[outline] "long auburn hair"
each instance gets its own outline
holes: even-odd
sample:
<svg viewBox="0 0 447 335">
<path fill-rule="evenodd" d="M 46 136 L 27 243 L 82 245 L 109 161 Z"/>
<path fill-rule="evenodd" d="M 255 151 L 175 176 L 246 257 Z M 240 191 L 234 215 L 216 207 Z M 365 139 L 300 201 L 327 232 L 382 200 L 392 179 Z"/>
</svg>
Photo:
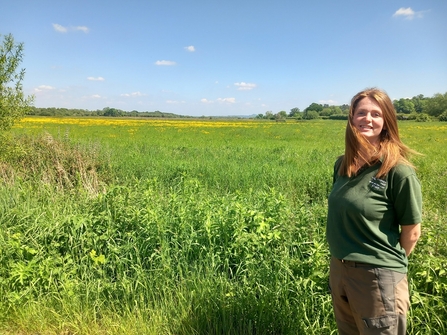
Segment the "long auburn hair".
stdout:
<svg viewBox="0 0 447 335">
<path fill-rule="evenodd" d="M 402 163 L 414 167 L 408 160 L 409 154 L 416 153 L 401 142 L 398 129 L 396 113 L 393 103 L 385 91 L 375 88 L 369 88 L 358 93 L 352 98 L 349 112 L 349 116 L 345 136 L 345 153 L 342 159 L 338 172 L 339 175 L 345 175 L 349 177 L 354 176 L 364 164 L 371 165 L 380 160 L 382 163 L 376 176 L 377 178 L 381 178 L 387 175 L 390 170 L 399 163 Z M 383 128 L 380 135 L 380 144 L 376 147 L 369 142 L 353 125 L 353 118 L 355 110 L 359 102 L 366 97 L 372 99 L 378 104 L 382 111 L 382 115 L 384 122 Z"/>
</svg>

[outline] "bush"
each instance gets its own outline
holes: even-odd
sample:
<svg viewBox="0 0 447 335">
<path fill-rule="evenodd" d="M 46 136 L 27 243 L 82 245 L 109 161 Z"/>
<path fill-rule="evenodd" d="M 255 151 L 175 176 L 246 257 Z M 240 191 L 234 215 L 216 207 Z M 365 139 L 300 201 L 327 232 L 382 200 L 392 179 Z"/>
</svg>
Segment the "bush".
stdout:
<svg viewBox="0 0 447 335">
<path fill-rule="evenodd" d="M 419 114 L 418 114 L 416 118 L 416 122 L 427 122 L 431 121 L 431 119 L 429 115 L 425 113 L 421 113 Z"/>
<path fill-rule="evenodd" d="M 329 116 L 329 119 L 334 120 L 348 120 L 348 115 L 342 114 L 335 114 L 337 115 L 333 115 Z"/>
<path fill-rule="evenodd" d="M 318 112 L 314 111 L 308 111 L 306 114 L 305 119 L 311 120 L 314 119 L 318 119 L 320 117 Z"/>
<path fill-rule="evenodd" d="M 409 120 L 409 115 L 407 114 L 401 113 L 397 113 L 397 120 Z"/>
<path fill-rule="evenodd" d="M 447 110 L 443 112 L 439 117 L 439 121 L 447 121 Z"/>
<path fill-rule="evenodd" d="M 26 180 L 40 184 L 55 185 L 60 189 L 66 189 L 81 188 L 86 190 L 90 193 L 96 193 L 102 189 L 101 183 L 98 171 L 107 171 L 108 164 L 99 160 L 97 156 L 97 148 L 93 146 L 85 149 L 71 143 L 66 139 L 59 140 L 54 138 L 49 134 L 44 134 L 39 137 L 33 138 L 29 136 L 23 136 L 17 137 L 3 134 L 0 138 L 0 180 L 9 184 L 13 184 L 15 179 Z"/>
<path fill-rule="evenodd" d="M 414 112 L 410 114 L 409 114 L 407 118 L 407 120 L 416 120 L 419 114 L 415 112 Z"/>
</svg>

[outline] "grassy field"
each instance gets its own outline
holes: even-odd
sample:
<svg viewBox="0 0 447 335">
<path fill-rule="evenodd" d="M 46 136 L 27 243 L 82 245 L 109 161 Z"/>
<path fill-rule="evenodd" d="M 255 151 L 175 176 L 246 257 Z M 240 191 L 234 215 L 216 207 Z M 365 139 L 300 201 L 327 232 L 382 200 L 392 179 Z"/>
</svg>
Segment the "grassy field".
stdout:
<svg viewBox="0 0 447 335">
<path fill-rule="evenodd" d="M 345 121 L 317 121 L 277 123 L 246 120 L 150 120 L 98 118 L 26 118 L 13 129 L 16 144 L 7 152 L 2 152 L 0 204 L 0 333 L 15 334 L 336 334 L 336 329 L 327 285 L 329 257 L 325 237 L 327 196 L 330 191 L 333 162 L 343 151 Z M 399 124 L 404 143 L 423 154 L 413 159 L 423 186 L 424 206 L 423 236 L 410 260 L 410 280 L 412 300 L 408 334 L 447 334 L 447 173 L 447 123 L 419 123 L 406 121 Z"/>
</svg>

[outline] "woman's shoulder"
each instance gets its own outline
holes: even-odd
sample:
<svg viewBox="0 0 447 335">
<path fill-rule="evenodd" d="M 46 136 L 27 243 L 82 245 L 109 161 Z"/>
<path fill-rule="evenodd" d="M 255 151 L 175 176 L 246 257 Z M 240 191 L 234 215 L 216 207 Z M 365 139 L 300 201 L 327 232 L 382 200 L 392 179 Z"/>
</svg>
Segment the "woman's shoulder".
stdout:
<svg viewBox="0 0 447 335">
<path fill-rule="evenodd" d="M 336 160 L 334 165 L 336 166 L 340 166 L 343 160 L 344 156 L 345 155 L 340 155 L 342 156 L 338 156 Z"/>
<path fill-rule="evenodd" d="M 390 172 L 392 171 L 394 174 L 403 175 L 409 175 L 416 174 L 414 167 L 408 164 L 403 163 L 399 163 L 391 169 Z"/>
<path fill-rule="evenodd" d="M 388 176 L 392 178 L 396 181 L 400 181 L 404 179 L 411 178 L 417 178 L 416 172 L 413 166 L 403 163 L 399 163 L 391 169 L 388 174 Z"/>
</svg>

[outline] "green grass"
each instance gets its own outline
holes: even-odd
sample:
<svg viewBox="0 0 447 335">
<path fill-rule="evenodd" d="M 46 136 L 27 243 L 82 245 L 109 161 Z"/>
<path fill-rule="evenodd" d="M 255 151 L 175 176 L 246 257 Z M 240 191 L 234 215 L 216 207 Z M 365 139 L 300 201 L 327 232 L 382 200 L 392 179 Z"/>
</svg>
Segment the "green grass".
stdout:
<svg viewBox="0 0 447 335">
<path fill-rule="evenodd" d="M 0 333 L 17 334 L 335 334 L 336 329 L 327 287 L 329 254 L 325 240 L 326 198 L 330 190 L 333 161 L 343 152 L 344 121 L 324 121 L 287 123 L 251 122 L 197 124 L 196 120 L 181 126 L 146 123 L 111 125 L 58 123 L 49 121 L 37 125 L 25 120 L 22 127 L 14 129 L 16 140 L 13 151 L 3 152 L 2 183 L 0 196 Z M 414 158 L 423 187 L 424 205 L 423 236 L 410 260 L 410 284 L 412 292 L 412 306 L 408 334 L 445 334 L 447 310 L 447 233 L 445 228 L 447 204 L 447 164 L 444 150 L 447 139 L 446 124 L 402 122 L 400 128 L 404 142 L 425 155 Z"/>
</svg>

